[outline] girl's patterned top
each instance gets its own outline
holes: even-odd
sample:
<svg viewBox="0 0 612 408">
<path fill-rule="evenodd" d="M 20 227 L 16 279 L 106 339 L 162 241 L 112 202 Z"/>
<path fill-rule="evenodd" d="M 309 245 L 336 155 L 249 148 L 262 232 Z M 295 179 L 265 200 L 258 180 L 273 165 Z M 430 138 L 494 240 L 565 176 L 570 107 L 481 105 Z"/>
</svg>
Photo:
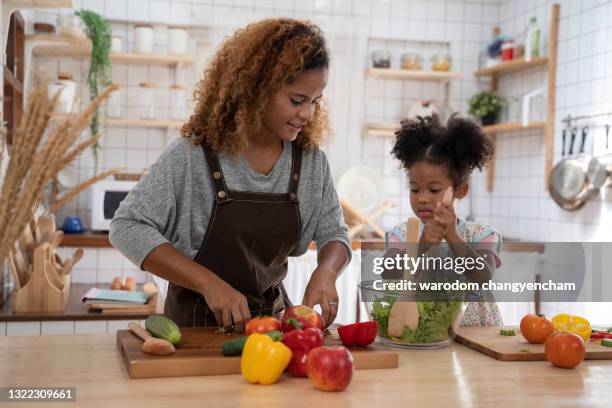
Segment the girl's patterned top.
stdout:
<svg viewBox="0 0 612 408">
<path fill-rule="evenodd" d="M 473 222 L 458 218 L 457 223 L 457 231 L 459 236 L 466 242 L 471 244 L 470 247 L 476 250 L 481 249 L 487 249 L 492 252 L 495 258 L 496 268 L 501 267 L 501 261 L 499 255 L 501 248 L 502 239 L 501 234 L 488 224 L 477 222 Z M 480 291 L 479 295 L 488 301 L 469 302 L 463 316 L 461 323 L 462 326 L 502 326 L 502 319 L 498 307 L 493 297 L 493 294 L 487 291 Z M 385 240 L 387 245 L 392 243 L 405 242 L 407 222 L 403 222 L 398 224 L 386 233 Z M 446 244 L 440 250 L 444 252 L 443 256 L 452 256 L 450 249 Z M 420 233 L 422 234 L 425 225 L 421 222 L 421 228 Z"/>
</svg>

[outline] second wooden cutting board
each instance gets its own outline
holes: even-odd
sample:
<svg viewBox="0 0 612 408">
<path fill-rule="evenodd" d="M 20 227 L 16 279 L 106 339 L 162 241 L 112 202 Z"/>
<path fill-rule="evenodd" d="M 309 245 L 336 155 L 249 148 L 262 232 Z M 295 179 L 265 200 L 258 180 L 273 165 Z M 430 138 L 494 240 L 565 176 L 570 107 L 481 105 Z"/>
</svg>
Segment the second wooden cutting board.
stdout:
<svg viewBox="0 0 612 408">
<path fill-rule="evenodd" d="M 503 336 L 499 334 L 501 328 L 497 327 L 459 327 L 455 333 L 455 341 L 489 356 L 501 361 L 546 361 L 546 356 L 544 350 L 544 344 L 532 344 L 527 342 L 522 336 L 519 329 L 515 327 L 516 336 Z M 585 360 L 606 359 L 612 359 L 612 348 L 602 346 L 597 343 L 589 341 L 585 343 L 586 353 Z"/>
<path fill-rule="evenodd" d="M 176 346 L 176 353 L 168 356 L 154 356 L 142 352 L 141 348 L 143 341 L 128 330 L 117 331 L 117 345 L 125 365 L 131 378 L 146 378 L 240 374 L 240 357 L 224 357 L 221 352 L 221 343 L 239 336 L 216 333 L 215 329 L 195 328 L 181 328 L 182 336 L 181 342 Z M 366 348 L 351 348 L 356 369 L 397 368 L 399 363 L 399 355 L 394 351 L 382 345 L 375 343 Z M 330 338 L 326 338 L 326 345 L 340 345 L 340 341 L 335 341 Z"/>
</svg>

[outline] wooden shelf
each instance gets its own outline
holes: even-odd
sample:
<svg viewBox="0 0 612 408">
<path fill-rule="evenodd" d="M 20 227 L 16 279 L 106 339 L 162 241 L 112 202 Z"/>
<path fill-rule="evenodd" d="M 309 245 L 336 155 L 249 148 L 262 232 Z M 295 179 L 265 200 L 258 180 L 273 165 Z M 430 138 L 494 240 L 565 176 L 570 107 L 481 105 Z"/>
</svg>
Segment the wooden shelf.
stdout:
<svg viewBox="0 0 612 408">
<path fill-rule="evenodd" d="M 108 126 L 115 127 L 137 127 L 160 128 L 177 128 L 181 127 L 184 123 L 183 121 L 163 120 L 151 120 L 129 119 L 108 119 L 106 123 Z"/>
<path fill-rule="evenodd" d="M 194 64 L 194 58 L 190 55 L 177 55 L 155 54 L 118 53 L 114 52 L 110 52 L 110 62 L 130 64 L 152 65 L 173 66 L 188 66 Z"/>
<path fill-rule="evenodd" d="M 152 120 L 130 119 L 116 119 L 110 118 L 105 121 L 100 122 L 110 127 L 129 127 L 152 128 L 180 128 L 184 123 L 184 121 L 164 120 Z M 53 115 L 52 119 L 61 120 L 68 118 L 66 117 L 76 116 L 78 113 L 57 113 Z"/>
<path fill-rule="evenodd" d="M 365 129 L 368 136 L 375 136 L 394 137 L 396 131 L 400 129 L 400 125 L 396 123 L 371 123 L 366 125 Z"/>
<path fill-rule="evenodd" d="M 448 81 L 452 79 L 456 79 L 461 78 L 461 73 L 457 72 L 434 71 L 409 70 L 382 68 L 372 68 L 365 70 L 365 76 L 383 79 L 395 79 L 418 80 Z"/>
<path fill-rule="evenodd" d="M 547 106 L 546 121 L 530 123 L 527 127 L 523 127 L 521 123 L 511 123 L 495 125 L 483 128 L 491 137 L 494 146 L 498 133 L 528 129 L 543 129 L 545 153 L 544 162 L 544 187 L 547 191 L 553 162 L 555 99 L 556 95 L 556 76 L 557 54 L 560 13 L 560 5 L 554 3 L 551 9 L 550 40 L 549 53 L 548 57 L 542 57 L 532 58 L 531 62 L 526 62 L 523 58 L 502 63 L 495 66 L 475 71 L 475 76 L 491 76 L 491 89 L 494 93 L 498 88 L 498 81 L 500 76 L 508 73 L 515 72 L 539 66 L 547 66 Z M 493 155 L 487 169 L 487 190 L 492 193 L 495 179 L 495 155 Z"/>
<path fill-rule="evenodd" d="M 10 0 L 6 2 L 18 8 L 73 8 L 73 0 L 16 0 Z"/>
<path fill-rule="evenodd" d="M 89 39 L 82 39 L 74 37 L 58 35 L 38 34 L 26 36 L 26 42 L 32 43 L 33 53 L 36 56 L 59 57 L 85 58 L 90 56 L 91 50 L 91 43 Z M 110 59 L 111 63 L 137 64 L 144 65 L 179 66 L 186 66 L 194 64 L 194 58 L 190 55 L 143 54 L 110 52 Z"/>
<path fill-rule="evenodd" d="M 545 122 L 530 122 L 527 126 L 523 126 L 522 123 L 517 122 L 515 123 L 509 123 L 497 124 L 488 126 L 484 126 L 482 129 L 489 134 L 497 134 L 507 132 L 523 130 L 543 129 L 547 126 Z"/>
<path fill-rule="evenodd" d="M 89 247 L 108 248 L 112 247 L 107 233 L 87 233 L 83 234 L 64 234 L 63 238 L 61 242 L 60 246 L 77 247 Z"/>
<path fill-rule="evenodd" d="M 526 62 L 524 58 L 509 61 L 501 63 L 491 67 L 480 69 L 475 72 L 475 76 L 479 77 L 482 76 L 498 76 L 531 68 L 538 66 L 545 65 L 549 62 L 547 57 L 536 57 L 532 58 L 530 62 Z"/>
</svg>

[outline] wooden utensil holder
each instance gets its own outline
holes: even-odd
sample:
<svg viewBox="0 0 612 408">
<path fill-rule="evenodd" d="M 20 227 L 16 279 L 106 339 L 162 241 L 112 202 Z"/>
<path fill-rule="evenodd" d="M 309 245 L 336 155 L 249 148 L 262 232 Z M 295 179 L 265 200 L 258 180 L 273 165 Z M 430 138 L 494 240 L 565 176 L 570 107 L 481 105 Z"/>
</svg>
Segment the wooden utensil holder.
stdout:
<svg viewBox="0 0 612 408">
<path fill-rule="evenodd" d="M 34 249 L 33 264 L 28 281 L 22 288 L 14 291 L 12 299 L 12 307 L 14 312 L 59 312 L 64 310 L 69 297 L 70 282 L 71 278 L 69 273 L 65 274 L 58 272 L 52 261 L 52 257 L 55 253 L 47 242 Z"/>
</svg>

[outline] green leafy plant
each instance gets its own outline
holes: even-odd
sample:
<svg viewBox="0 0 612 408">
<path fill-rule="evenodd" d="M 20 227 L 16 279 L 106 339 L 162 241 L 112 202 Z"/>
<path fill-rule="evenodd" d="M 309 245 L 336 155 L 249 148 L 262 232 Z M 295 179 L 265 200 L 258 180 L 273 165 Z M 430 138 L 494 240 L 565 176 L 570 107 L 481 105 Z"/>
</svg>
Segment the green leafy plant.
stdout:
<svg viewBox="0 0 612 408">
<path fill-rule="evenodd" d="M 469 112 L 480 117 L 498 113 L 502 106 L 502 99 L 494 93 L 492 92 L 483 91 L 476 94 L 470 98 L 469 103 Z"/>
<path fill-rule="evenodd" d="M 87 34 L 92 43 L 92 48 L 90 68 L 88 74 L 88 83 L 90 91 L 90 100 L 94 100 L 98 95 L 100 89 L 108 86 L 111 82 L 111 65 L 109 56 L 111 45 L 111 35 L 112 31 L 109 23 L 105 19 L 95 12 L 88 10 L 81 10 L 76 13 L 87 27 Z M 92 137 L 99 133 L 100 119 L 100 110 L 98 108 L 92 117 L 90 125 L 90 131 Z M 92 147 L 96 170 L 98 165 L 98 154 L 101 146 L 98 141 Z"/>
</svg>

